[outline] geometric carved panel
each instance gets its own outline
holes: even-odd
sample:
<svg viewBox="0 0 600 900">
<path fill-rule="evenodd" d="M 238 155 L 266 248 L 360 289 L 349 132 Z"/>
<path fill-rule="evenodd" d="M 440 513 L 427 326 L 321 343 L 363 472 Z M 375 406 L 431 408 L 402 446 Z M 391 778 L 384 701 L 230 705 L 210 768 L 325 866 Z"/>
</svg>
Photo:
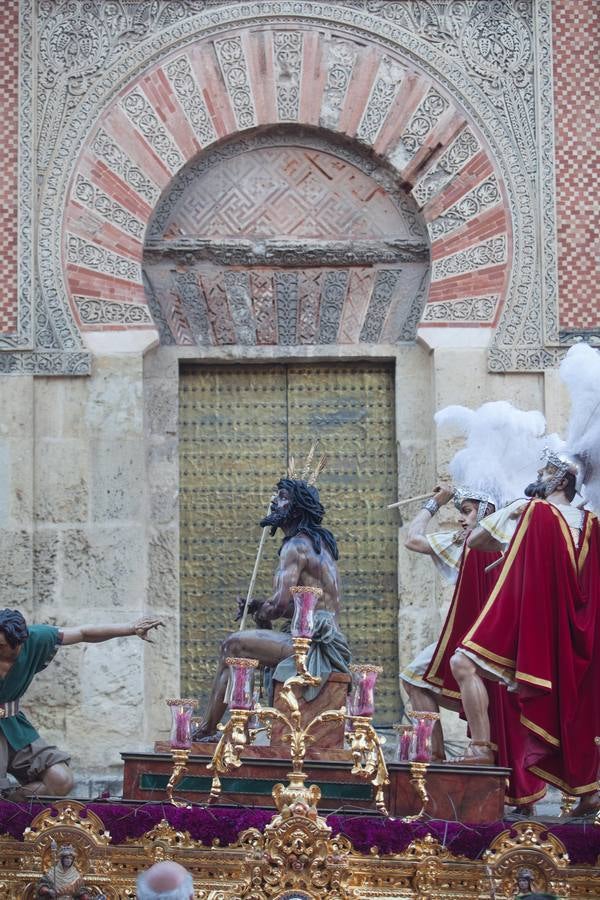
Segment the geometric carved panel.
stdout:
<svg viewBox="0 0 600 900">
<path fill-rule="evenodd" d="M 421 286 L 428 269 L 427 232 L 412 197 L 398 188 L 385 170 L 376 170 L 363 154 L 290 130 L 242 140 L 208 151 L 175 179 L 155 211 L 146 244 L 144 270 L 152 291 L 150 306 L 164 343 L 215 345 L 373 343 L 394 343 L 400 340 L 413 340 L 424 300 Z"/>
<path fill-rule="evenodd" d="M 404 237 L 410 234 L 409 225 L 381 185 L 343 159 L 315 149 L 290 146 L 254 149 L 220 161 L 187 186 L 165 225 L 163 232 L 166 238 L 187 234 L 216 239 L 233 237 L 315 239 L 335 240 Z"/>
</svg>

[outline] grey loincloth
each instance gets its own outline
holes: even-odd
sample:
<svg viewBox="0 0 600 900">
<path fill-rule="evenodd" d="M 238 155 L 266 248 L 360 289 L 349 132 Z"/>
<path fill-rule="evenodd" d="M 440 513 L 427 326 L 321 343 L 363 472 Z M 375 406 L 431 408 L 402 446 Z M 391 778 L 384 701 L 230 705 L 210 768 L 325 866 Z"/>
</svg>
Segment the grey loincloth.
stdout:
<svg viewBox="0 0 600 900">
<path fill-rule="evenodd" d="M 306 668 L 312 676 L 321 677 L 321 684 L 304 688 L 302 696 L 309 702 L 317 697 L 327 681 L 332 671 L 348 673 L 352 657 L 346 638 L 336 624 L 334 614 L 328 610 L 317 610 L 315 614 L 315 622 L 313 634 L 307 656 Z M 296 674 L 295 657 L 292 655 L 279 662 L 275 669 L 265 670 L 265 687 L 270 695 L 270 680 L 282 682 Z M 291 623 L 286 623 L 285 631 L 289 631 Z"/>
</svg>

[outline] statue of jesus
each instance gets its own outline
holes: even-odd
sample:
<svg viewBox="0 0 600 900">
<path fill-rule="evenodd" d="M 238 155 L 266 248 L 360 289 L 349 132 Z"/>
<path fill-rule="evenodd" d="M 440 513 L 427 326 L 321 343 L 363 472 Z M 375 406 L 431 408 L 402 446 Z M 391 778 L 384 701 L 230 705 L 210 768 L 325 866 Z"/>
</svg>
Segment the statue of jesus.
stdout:
<svg viewBox="0 0 600 900">
<path fill-rule="evenodd" d="M 325 512 L 316 487 L 301 479 L 285 478 L 278 482 L 269 515 L 260 522 L 261 527 L 270 527 L 272 537 L 280 528 L 284 536 L 279 552 L 279 564 L 274 576 L 274 592 L 270 598 L 262 601 L 252 600 L 248 608 L 258 627 L 232 633 L 223 642 L 217 669 L 205 715 L 194 735 L 195 740 L 218 740 L 220 735 L 215 728 L 226 710 L 225 695 L 228 677 L 227 657 L 248 657 L 257 659 L 260 665 L 273 669 L 273 680 L 283 681 L 295 673 L 292 639 L 288 628 L 293 614 L 293 601 L 290 589 L 296 586 L 318 587 L 323 591 L 315 612 L 315 627 L 307 660 L 308 672 L 322 678 L 320 686 L 305 688 L 304 697 L 310 700 L 316 696 L 332 670 L 348 673 L 351 656 L 346 638 L 339 628 L 340 587 L 337 560 L 339 555 L 334 535 L 321 525 Z M 275 620 L 284 620 L 283 630 L 273 630 Z M 238 617 L 242 615 L 242 603 Z"/>
</svg>

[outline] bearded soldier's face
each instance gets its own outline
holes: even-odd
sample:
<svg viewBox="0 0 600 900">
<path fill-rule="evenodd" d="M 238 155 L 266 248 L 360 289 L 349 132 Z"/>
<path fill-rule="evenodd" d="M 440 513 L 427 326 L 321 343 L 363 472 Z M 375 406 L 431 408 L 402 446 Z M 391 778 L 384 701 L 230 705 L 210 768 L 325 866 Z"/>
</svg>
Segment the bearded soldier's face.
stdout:
<svg viewBox="0 0 600 900">
<path fill-rule="evenodd" d="M 538 470 L 538 477 L 536 481 L 526 487 L 524 492 L 526 497 L 536 497 L 541 499 L 545 499 L 551 491 L 555 489 L 555 481 L 558 471 L 551 463 Z"/>
</svg>

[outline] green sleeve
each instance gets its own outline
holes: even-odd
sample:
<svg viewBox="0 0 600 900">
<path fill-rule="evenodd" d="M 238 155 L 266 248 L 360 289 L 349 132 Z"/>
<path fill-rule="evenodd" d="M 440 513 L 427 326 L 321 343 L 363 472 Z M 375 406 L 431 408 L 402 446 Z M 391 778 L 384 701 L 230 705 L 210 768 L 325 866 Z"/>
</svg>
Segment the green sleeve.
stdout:
<svg viewBox="0 0 600 900">
<path fill-rule="evenodd" d="M 34 625 L 29 628 L 29 635 L 28 642 L 31 642 L 30 648 L 32 669 L 36 673 L 42 671 L 53 659 L 60 645 L 60 633 L 58 627 L 47 625 Z"/>
</svg>

